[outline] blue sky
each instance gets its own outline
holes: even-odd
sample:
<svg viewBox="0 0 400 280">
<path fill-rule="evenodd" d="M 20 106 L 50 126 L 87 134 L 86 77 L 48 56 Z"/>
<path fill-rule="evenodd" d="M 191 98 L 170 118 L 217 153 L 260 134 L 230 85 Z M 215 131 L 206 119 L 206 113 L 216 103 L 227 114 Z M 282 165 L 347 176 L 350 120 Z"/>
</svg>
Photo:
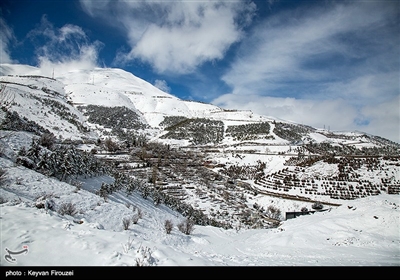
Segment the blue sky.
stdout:
<svg viewBox="0 0 400 280">
<path fill-rule="evenodd" d="M 289 0 L 239 1 L 127 1 L 15 0 L 6 0 L 1 3 L 0 17 L 1 33 L 1 63 L 20 63 L 47 68 L 57 65 L 59 69 L 106 67 L 122 68 L 170 93 L 182 98 L 212 103 L 225 108 L 252 110 L 257 113 L 333 130 L 358 130 L 381 136 L 400 143 L 400 83 L 399 79 L 400 57 L 400 1 L 327 1 L 318 0 L 300 1 Z"/>
</svg>

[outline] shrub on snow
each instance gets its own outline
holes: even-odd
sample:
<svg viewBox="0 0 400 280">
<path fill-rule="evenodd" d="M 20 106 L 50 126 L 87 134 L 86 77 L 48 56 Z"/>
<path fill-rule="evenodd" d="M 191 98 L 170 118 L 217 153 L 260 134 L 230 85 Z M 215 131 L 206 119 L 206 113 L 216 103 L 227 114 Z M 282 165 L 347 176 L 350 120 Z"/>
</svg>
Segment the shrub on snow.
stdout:
<svg viewBox="0 0 400 280">
<path fill-rule="evenodd" d="M 166 220 L 164 224 L 164 228 L 165 228 L 167 234 L 170 234 L 173 228 L 173 224 L 171 220 Z"/>
<path fill-rule="evenodd" d="M 139 214 L 134 214 L 133 216 L 132 214 L 131 220 L 133 224 L 137 224 L 139 220 L 140 217 Z"/>
<path fill-rule="evenodd" d="M 323 209 L 323 204 L 319 202 L 315 202 L 312 206 L 313 209 L 317 209 L 318 210 Z"/>
<path fill-rule="evenodd" d="M 46 210 L 50 210 L 54 211 L 55 209 L 55 203 L 53 199 L 52 198 L 53 195 L 51 194 L 44 194 L 46 195 L 39 196 L 35 201 L 35 206 L 40 209 L 44 208 Z"/>
<path fill-rule="evenodd" d="M 0 204 L 2 204 L 8 202 L 7 199 L 6 199 L 1 196 L 0 197 Z"/>
<path fill-rule="evenodd" d="M 182 222 L 177 225 L 178 229 L 183 233 L 187 235 L 189 235 L 193 232 L 194 228 L 194 222 L 192 220 L 188 219 L 186 219 L 186 220 Z"/>
<path fill-rule="evenodd" d="M 70 202 L 66 203 L 62 203 L 59 208 L 58 213 L 62 215 L 68 214 L 66 215 L 74 216 L 77 212 L 75 205 Z"/>
<path fill-rule="evenodd" d="M 131 219 L 127 217 L 124 217 L 122 220 L 123 228 L 124 230 L 128 230 L 131 222 Z"/>
<path fill-rule="evenodd" d="M 268 206 L 268 207 L 266 211 L 266 215 L 270 218 L 280 220 L 281 218 L 281 210 L 278 208 L 272 205 Z"/>
</svg>

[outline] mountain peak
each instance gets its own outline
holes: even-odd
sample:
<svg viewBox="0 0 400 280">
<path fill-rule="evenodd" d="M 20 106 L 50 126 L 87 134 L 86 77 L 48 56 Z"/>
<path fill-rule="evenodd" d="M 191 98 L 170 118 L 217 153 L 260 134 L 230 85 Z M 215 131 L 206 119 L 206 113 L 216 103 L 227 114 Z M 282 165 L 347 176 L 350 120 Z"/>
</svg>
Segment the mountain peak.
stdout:
<svg viewBox="0 0 400 280">
<path fill-rule="evenodd" d="M 51 78 L 43 74 L 41 69 L 27 65 L 13 64 L 2 64 L 0 70 L 2 74 L 1 83 L 15 94 L 19 91 L 26 91 L 32 94 L 33 98 L 37 98 L 37 94 L 43 95 L 43 91 L 57 93 L 60 102 L 65 102 L 75 106 L 70 108 L 81 122 L 85 122 L 86 117 L 76 109 L 91 105 L 110 108 L 125 107 L 132 111 L 136 118 L 146 126 L 151 127 L 151 138 L 167 142 L 175 138 L 178 132 L 166 131 L 168 124 L 176 126 L 176 121 L 191 120 L 198 120 L 182 123 L 179 130 L 194 131 L 206 126 L 209 130 L 213 126 L 220 127 L 219 132 L 214 135 L 210 143 L 228 145 L 240 143 L 244 139 L 253 139 L 264 145 L 314 143 L 324 142 L 339 145 L 378 145 L 394 144 L 390 141 L 379 137 L 374 137 L 361 132 L 335 132 L 323 129 L 318 129 L 305 125 L 256 114 L 248 110 L 223 109 L 215 105 L 193 101 L 182 100 L 175 96 L 161 90 L 150 83 L 122 69 L 114 68 L 77 69 L 61 72 L 55 68 Z M 237 132 L 231 133 L 240 129 L 252 135 L 244 137 L 243 135 L 238 138 Z M 20 113 L 28 118 L 30 112 L 25 112 L 17 108 Z M 205 120 L 201 126 L 199 119 Z M 268 127 L 268 131 L 258 130 Z M 28 101 L 20 103 L 26 105 Z"/>
</svg>

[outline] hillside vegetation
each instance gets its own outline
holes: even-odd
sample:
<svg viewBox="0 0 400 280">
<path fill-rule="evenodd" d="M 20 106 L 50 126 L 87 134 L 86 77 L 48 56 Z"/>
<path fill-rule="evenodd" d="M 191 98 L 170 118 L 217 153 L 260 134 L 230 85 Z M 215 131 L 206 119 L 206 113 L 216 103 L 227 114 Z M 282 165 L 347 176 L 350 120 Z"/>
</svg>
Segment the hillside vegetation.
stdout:
<svg viewBox="0 0 400 280">
<path fill-rule="evenodd" d="M 203 103 L 185 102 L 153 88 L 148 83 L 141 88 L 134 84 L 137 78 L 129 80 L 129 76 L 115 75 L 114 88 L 106 88 L 107 83 L 98 78 L 100 86 L 75 82 L 77 73 L 72 73 L 60 81 L 36 75 L 1 76 L 1 155 L 15 164 L 69 184 L 79 185 L 82 178 L 107 176 L 113 180 L 98 184 L 94 191 L 100 198 L 106 199 L 117 191 L 128 196 L 135 193 L 157 205 L 165 205 L 200 225 L 211 225 L 226 228 L 269 228 L 278 226 L 285 218 L 284 213 L 289 210 L 300 211 L 317 203 L 324 208 L 341 205 L 344 201 L 384 194 L 400 194 L 400 145 L 381 137 L 357 132 L 334 132 L 282 121 L 235 110 L 223 110 Z M 272 197 L 294 202 L 292 207 L 281 209 L 267 201 Z M 101 75 L 108 81 L 113 78 L 113 70 L 102 70 Z M 24 135 L 24 144 L 18 143 L 14 135 Z M 75 91 L 66 93 L 65 88 Z M 96 97 L 92 102 L 88 96 Z M 78 74 L 89 75 L 84 72 Z"/>
</svg>

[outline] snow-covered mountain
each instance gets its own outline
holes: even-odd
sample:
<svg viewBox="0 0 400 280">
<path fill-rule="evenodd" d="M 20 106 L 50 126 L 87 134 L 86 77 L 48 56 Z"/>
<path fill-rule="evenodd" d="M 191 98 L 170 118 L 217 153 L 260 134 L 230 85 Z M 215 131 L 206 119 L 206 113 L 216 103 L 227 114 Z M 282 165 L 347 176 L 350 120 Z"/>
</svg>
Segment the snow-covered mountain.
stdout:
<svg viewBox="0 0 400 280">
<path fill-rule="evenodd" d="M 184 116 L 189 118 L 200 117 L 209 117 L 211 113 L 224 111 L 221 109 L 212 105 L 180 100 L 180 99 L 162 91 L 151 84 L 127 72 L 120 69 L 97 68 L 92 70 L 81 70 L 71 71 L 59 77 L 55 76 L 54 78 L 63 85 L 56 90 L 75 104 L 80 105 L 95 105 L 109 107 L 124 106 L 134 111 L 139 111 L 145 117 L 145 121 L 152 126 L 156 126 L 162 121 L 164 116 Z M 1 73 L 2 75 L 2 82 L 15 82 L 20 79 L 19 83 L 24 84 L 24 80 L 29 79 L 29 75 L 36 82 L 41 81 L 46 84 L 48 79 L 44 77 L 40 77 L 40 70 L 32 67 L 25 67 L 21 65 L 2 65 Z M 14 76 L 28 76 L 28 78 L 20 77 Z M 30 81 L 25 81 L 28 86 Z"/>
<path fill-rule="evenodd" d="M 12 220 L 20 214 L 27 221 L 36 215 L 47 230 L 54 224 L 65 224 L 65 244 L 70 244 L 83 230 L 89 237 L 76 245 L 88 250 L 72 262 L 64 262 L 62 254 L 43 265 L 75 264 L 84 260 L 86 265 L 130 265 L 134 257 L 137 264 L 158 265 L 299 265 L 315 264 L 315 255 L 325 265 L 346 265 L 344 254 L 352 255 L 351 264 L 373 264 L 378 255 L 378 265 L 399 264 L 398 201 L 400 190 L 400 145 L 384 138 L 359 132 L 334 132 L 235 109 L 225 109 L 209 104 L 182 100 L 121 69 L 98 68 L 91 70 L 76 70 L 44 77 L 39 68 L 23 65 L 1 64 L 0 156 L 2 224 L 8 227 L 2 239 L 2 251 L 8 246 L 15 250 L 28 243 L 33 256 L 43 244 L 31 237 L 31 231 L 38 231 L 33 224 L 26 222 L 18 226 Z M 176 225 L 186 218 L 195 222 L 197 235 L 187 235 L 174 228 L 172 236 L 164 230 L 166 219 Z M 311 231 L 322 233 L 311 253 L 302 250 L 310 245 L 312 234 L 304 225 L 321 222 L 321 227 L 313 226 Z M 123 229 L 123 218 L 136 216 L 144 210 L 145 214 L 136 225 Z M 106 245 L 118 230 L 118 243 L 124 242 L 119 250 L 113 250 Z M 299 257 L 288 263 L 289 251 L 280 251 L 286 245 L 296 250 Z M 90 262 L 85 254 L 107 254 L 108 260 L 97 258 Z M 350 213 L 353 220 L 361 216 L 356 226 L 341 220 Z M 14 239 L 16 232 L 11 227 L 16 227 L 29 233 Z M 39 265 L 38 256 L 32 261 L 20 261 L 24 265 Z M 292 221 L 288 216 L 315 213 Z M 325 258 L 323 250 L 332 250 L 336 252 Z M 269 251 L 273 244 L 283 244 L 273 252 Z M 301 244 L 290 242 L 294 238 L 301 238 Z M 374 236 L 360 233 L 372 229 Z M 256 254 L 248 248 L 263 248 Z M 225 239 L 226 249 L 218 246 Z M 157 248 L 147 248 L 153 241 Z M 227 245 L 238 244 L 237 250 Z M 362 256 L 370 249 L 369 257 Z M 268 262 L 261 259 L 268 255 Z M 297 235 L 294 229 L 302 229 Z"/>
<path fill-rule="evenodd" d="M 206 144 L 214 144 L 229 145 L 241 143 L 245 141 L 254 140 L 265 145 L 309 143 L 327 143 L 344 145 L 381 146 L 397 144 L 379 137 L 360 132 L 334 132 L 323 129 L 318 129 L 270 117 L 255 114 L 250 111 L 243 111 L 232 109 L 223 109 L 213 105 L 192 101 L 182 100 L 157 88 L 151 84 L 121 69 L 97 68 L 90 70 L 77 70 L 66 72 L 59 76 L 55 73 L 53 78 L 42 76 L 39 68 L 24 65 L 2 64 L 0 68 L 0 81 L 2 85 L 2 101 L 22 116 L 41 123 L 47 119 L 46 112 L 39 111 L 30 104 L 44 103 L 43 98 L 60 103 L 73 116 L 71 117 L 85 127 L 90 125 L 82 115 L 83 107 L 90 105 L 109 108 L 118 107 L 125 107 L 137 115 L 138 121 L 154 129 L 148 132 L 161 141 L 167 142 L 161 139 L 180 140 L 186 140 L 178 144 L 183 145 L 194 136 L 190 133 L 184 137 L 176 137 L 176 133 L 170 132 L 165 138 L 166 129 L 170 128 L 189 131 L 199 127 L 193 121 L 200 122 L 205 128 L 219 126 L 219 128 L 212 130 L 215 134 L 201 143 Z M 53 133 L 61 137 L 96 137 L 92 134 L 85 133 L 75 124 L 69 129 L 45 122 L 44 125 Z M 253 124 L 252 128 L 245 129 L 245 124 Z M 212 123 L 202 123 L 206 119 Z M 99 133 L 94 128 L 93 133 Z M 55 114 L 52 119 L 59 117 Z M 237 130 L 243 130 L 242 134 Z"/>
</svg>

